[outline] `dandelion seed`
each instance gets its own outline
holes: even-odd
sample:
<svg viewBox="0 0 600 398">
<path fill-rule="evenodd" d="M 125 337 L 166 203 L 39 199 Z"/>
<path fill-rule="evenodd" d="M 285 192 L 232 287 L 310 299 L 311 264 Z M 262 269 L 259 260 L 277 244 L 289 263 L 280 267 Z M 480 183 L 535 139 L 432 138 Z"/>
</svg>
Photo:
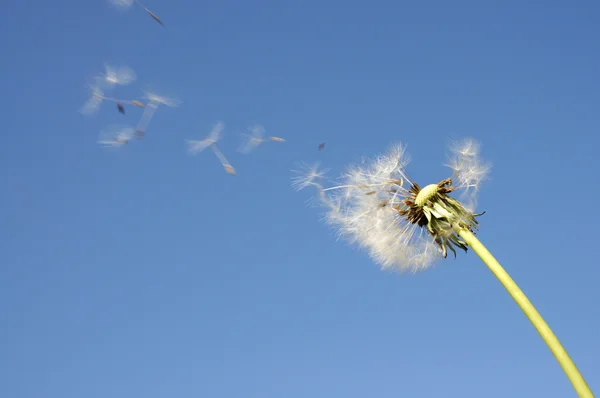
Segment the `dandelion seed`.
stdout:
<svg viewBox="0 0 600 398">
<path fill-rule="evenodd" d="M 280 142 L 278 143 L 285 142 L 284 138 L 273 136 L 264 137 L 265 130 L 262 125 L 253 125 L 248 128 L 249 133 L 241 134 L 246 137 L 244 142 L 240 148 L 239 151 L 246 154 L 252 151 L 261 144 L 267 141 Z"/>
<path fill-rule="evenodd" d="M 110 126 L 109 128 L 101 132 L 99 138 L 97 142 L 103 146 L 108 147 L 117 148 L 122 146 L 130 142 L 134 135 L 134 129 L 130 127 L 118 126 Z"/>
<path fill-rule="evenodd" d="M 317 189 L 322 190 L 323 188 L 320 182 L 325 176 L 330 169 L 319 169 L 320 165 L 317 163 L 312 164 L 300 163 L 297 169 L 291 171 L 296 175 L 292 179 L 292 186 L 294 190 L 299 191 L 310 186 L 316 187 Z"/>
<path fill-rule="evenodd" d="M 265 130 L 263 126 L 259 125 L 254 125 L 248 128 L 249 133 L 245 133 L 241 135 L 246 136 L 245 141 L 241 147 L 240 147 L 239 151 L 246 154 L 252 151 L 262 143 L 265 142 L 264 135 Z"/>
<path fill-rule="evenodd" d="M 196 154 L 201 152 L 205 149 L 209 147 L 217 142 L 221 139 L 221 134 L 224 128 L 224 123 L 220 121 L 215 124 L 215 125 L 211 131 L 205 139 L 201 140 L 187 140 L 188 146 L 188 151 L 193 154 Z"/>
<path fill-rule="evenodd" d="M 142 5 L 138 0 L 137 2 L 152 18 L 157 22 L 164 27 L 164 24 L 160 18 L 155 14 L 147 8 Z"/>
<path fill-rule="evenodd" d="M 164 24 L 160 18 L 155 14 L 147 8 L 138 0 L 108 0 L 112 5 L 118 8 L 122 9 L 126 9 L 131 8 L 135 1 L 135 3 L 136 3 L 157 22 L 161 25 L 164 26 Z"/>
<path fill-rule="evenodd" d="M 89 116 L 97 112 L 104 99 L 103 91 L 99 87 L 95 86 L 89 86 L 88 89 L 90 89 L 91 93 L 90 97 L 79 110 L 80 113 L 84 115 Z"/>
<path fill-rule="evenodd" d="M 133 5 L 134 1 L 135 0 L 108 0 L 109 3 L 118 8 L 120 8 L 124 9 L 129 8 Z"/>
<path fill-rule="evenodd" d="M 227 173 L 232 175 L 236 175 L 236 172 L 232 165 L 231 165 L 227 159 L 218 148 L 216 144 L 213 144 L 210 146 L 213 151 L 221 163 L 224 169 Z"/>
<path fill-rule="evenodd" d="M 137 79 L 136 74 L 134 70 L 127 66 L 122 66 L 116 67 L 106 64 L 105 65 L 105 70 L 104 74 L 98 75 L 96 78 L 98 83 L 105 86 L 110 87 L 117 85 L 128 85 L 132 83 Z"/>
<path fill-rule="evenodd" d="M 206 138 L 202 140 L 187 140 L 188 152 L 194 155 L 199 153 L 210 147 L 213 151 L 215 155 L 219 160 L 225 171 L 229 174 L 236 175 L 236 171 L 222 152 L 218 148 L 216 144 L 221 138 L 221 134 L 224 128 L 224 122 L 218 121 Z"/>
<path fill-rule="evenodd" d="M 145 105 L 139 101 L 135 101 L 135 106 L 141 106 L 145 107 L 144 111 L 136 127 L 136 136 L 140 138 L 144 137 L 150 123 L 156 111 L 160 105 L 164 105 L 168 107 L 175 107 L 179 105 L 180 101 L 176 99 L 164 97 L 150 92 L 146 92 L 144 96 L 149 102 Z M 132 100 L 131 103 L 134 103 Z"/>
<path fill-rule="evenodd" d="M 136 127 L 136 137 L 140 138 L 144 137 L 151 120 L 158 107 L 155 103 L 148 103 L 145 107 L 142 115 Z"/>
<path fill-rule="evenodd" d="M 181 101 L 177 99 L 161 96 L 155 93 L 151 92 L 145 92 L 144 96 L 149 102 L 154 103 L 157 105 L 164 105 L 168 107 L 176 107 L 180 105 Z"/>
</svg>

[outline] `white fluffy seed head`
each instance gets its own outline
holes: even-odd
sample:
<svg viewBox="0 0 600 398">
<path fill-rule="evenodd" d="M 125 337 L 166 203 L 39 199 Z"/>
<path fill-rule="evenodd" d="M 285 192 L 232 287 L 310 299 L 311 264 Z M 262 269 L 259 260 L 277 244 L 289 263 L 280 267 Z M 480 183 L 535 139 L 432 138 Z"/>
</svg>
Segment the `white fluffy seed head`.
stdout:
<svg viewBox="0 0 600 398">
<path fill-rule="evenodd" d="M 349 168 L 341 177 L 338 186 L 325 188 L 316 180 L 323 177 L 316 166 L 304 168 L 293 180 L 292 184 L 297 190 L 312 186 L 318 189 L 320 201 L 327 209 L 325 222 L 335 228 L 340 236 L 366 250 L 374 261 L 386 269 L 415 272 L 426 269 L 442 258 L 441 250 L 427 230 L 409 222 L 397 210 L 406 208 L 403 201 L 412 195 L 409 191 L 413 184 L 405 170 L 410 161 L 405 146 L 400 143 L 392 146 L 388 152 Z M 472 140 L 467 140 L 452 149 L 455 156 L 455 176 L 457 187 L 469 192 L 469 188 L 477 187 L 487 174 L 489 167 L 484 167 L 478 156 L 479 149 Z"/>
</svg>

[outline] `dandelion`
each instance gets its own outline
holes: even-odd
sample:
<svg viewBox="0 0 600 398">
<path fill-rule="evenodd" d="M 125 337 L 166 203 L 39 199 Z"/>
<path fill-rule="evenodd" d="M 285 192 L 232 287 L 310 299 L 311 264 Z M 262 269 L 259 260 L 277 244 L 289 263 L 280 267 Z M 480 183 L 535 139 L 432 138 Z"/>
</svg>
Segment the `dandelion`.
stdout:
<svg viewBox="0 0 600 398">
<path fill-rule="evenodd" d="M 134 3 L 135 2 L 136 3 L 142 8 L 157 22 L 161 25 L 164 26 L 164 24 L 160 18 L 155 14 L 147 8 L 138 0 L 109 0 L 109 4 L 110 3 L 114 6 L 122 9 L 126 9 L 131 7 Z"/>
<path fill-rule="evenodd" d="M 452 175 L 436 184 L 421 186 L 411 179 L 406 170 L 410 159 L 403 144 L 394 145 L 389 152 L 350 168 L 341 178 L 339 185 L 325 188 L 319 180 L 324 175 L 315 168 L 306 169 L 293 179 L 292 183 L 297 190 L 312 186 L 319 191 L 321 204 L 327 209 L 326 222 L 336 228 L 339 234 L 367 251 L 373 260 L 385 269 L 414 272 L 428 268 L 437 261 L 447 257 L 449 250 L 456 256 L 457 249 L 466 251 L 471 248 L 493 273 L 530 320 L 560 364 L 580 397 L 594 397 L 582 376 L 557 338 L 539 313 L 513 280 L 475 235 L 479 225 L 478 219 L 483 213 L 475 214 L 474 208 L 479 187 L 489 174 L 491 166 L 483 162 L 479 155 L 480 147 L 474 140 L 465 140 L 452 146 L 450 160 L 447 165 L 452 171 Z M 460 193 L 466 204 L 452 197 L 450 193 Z"/>
<path fill-rule="evenodd" d="M 262 143 L 267 141 L 280 142 L 285 142 L 285 139 L 280 137 L 272 136 L 265 137 L 265 128 L 261 125 L 253 125 L 248 128 L 249 133 L 241 134 L 246 137 L 244 142 L 239 151 L 246 154 L 252 151 Z"/>
<path fill-rule="evenodd" d="M 236 172 L 234 168 L 215 144 L 220 140 L 222 131 L 224 128 L 224 123 L 219 121 L 215 125 L 207 137 L 202 140 L 187 140 L 188 152 L 195 155 L 210 147 L 213 152 L 220 162 L 225 171 L 229 174 L 236 175 Z"/>
<path fill-rule="evenodd" d="M 97 142 L 101 145 L 105 147 L 117 148 L 122 146 L 130 142 L 134 135 L 135 131 L 133 128 L 125 126 L 111 126 L 106 130 L 101 132 L 99 138 Z"/>
<path fill-rule="evenodd" d="M 154 93 L 146 92 L 144 96 L 147 100 L 147 105 L 139 101 L 130 101 L 133 105 L 146 107 L 136 127 L 136 136 L 140 138 L 144 137 L 148 127 L 159 105 L 164 105 L 168 107 L 177 107 L 180 103 L 180 101 L 176 99 L 160 96 Z"/>
</svg>

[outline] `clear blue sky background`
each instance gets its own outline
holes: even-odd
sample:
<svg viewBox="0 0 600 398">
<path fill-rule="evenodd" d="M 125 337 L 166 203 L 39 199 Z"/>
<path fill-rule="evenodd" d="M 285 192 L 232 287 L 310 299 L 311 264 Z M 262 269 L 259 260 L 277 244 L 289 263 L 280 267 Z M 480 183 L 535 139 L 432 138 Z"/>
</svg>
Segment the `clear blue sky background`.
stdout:
<svg viewBox="0 0 600 398">
<path fill-rule="evenodd" d="M 437 182 L 450 172 L 442 166 L 448 139 L 470 136 L 483 142 L 483 155 L 495 164 L 491 180 L 483 187 L 480 204 L 485 211 L 480 236 L 533 301 L 564 344 L 593 389 L 600 392 L 600 300 L 598 183 L 600 34 L 597 1 L 435 1 L 146 0 L 146 5 L 165 21 L 164 29 L 137 7 L 121 13 L 102 0 L 6 1 L 0 30 L 2 135 L 0 154 L 0 396 L 8 398 L 343 397 L 575 397 L 571 386 L 539 336 L 497 281 L 472 252 L 445 261 L 424 273 L 403 276 L 380 271 L 364 253 L 335 239 L 334 232 L 320 222 L 320 210 L 305 205 L 312 192 L 293 192 L 289 182 L 295 162 L 320 160 L 337 175 L 346 164 L 385 150 L 392 141 L 406 141 L 414 160 L 408 171 L 422 184 Z M 133 108 L 125 117 L 106 103 L 95 117 L 84 117 L 76 112 L 87 97 L 84 86 L 106 63 L 131 65 L 139 77 L 133 85 L 116 89 L 119 96 L 135 98 L 143 87 L 183 100 L 180 108 L 159 108 L 145 139 L 113 153 L 95 144 L 99 131 L 111 124 L 136 124 L 142 110 Z M 184 138 L 203 138 L 218 119 L 226 123 L 221 147 L 239 173 L 236 177 L 226 175 L 210 151 L 194 157 L 185 153 Z M 286 138 L 285 144 L 265 144 L 249 155 L 238 154 L 239 132 L 252 122 L 263 123 L 268 133 Z M 319 142 L 328 142 L 324 152 L 316 152 Z"/>
</svg>

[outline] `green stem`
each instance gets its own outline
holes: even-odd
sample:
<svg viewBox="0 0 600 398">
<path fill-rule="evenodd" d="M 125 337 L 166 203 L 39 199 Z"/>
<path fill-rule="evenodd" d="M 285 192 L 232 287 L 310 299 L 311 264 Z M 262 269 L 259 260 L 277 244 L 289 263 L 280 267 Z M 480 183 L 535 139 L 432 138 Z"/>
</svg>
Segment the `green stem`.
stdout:
<svg viewBox="0 0 600 398">
<path fill-rule="evenodd" d="M 540 314 L 514 281 L 498 262 L 473 233 L 466 229 L 457 227 L 456 232 L 481 259 L 501 283 L 525 314 L 548 346 L 550 350 L 557 360 L 573 386 L 580 398 L 594 398 L 594 395 L 581 374 L 558 339 Z"/>
</svg>

